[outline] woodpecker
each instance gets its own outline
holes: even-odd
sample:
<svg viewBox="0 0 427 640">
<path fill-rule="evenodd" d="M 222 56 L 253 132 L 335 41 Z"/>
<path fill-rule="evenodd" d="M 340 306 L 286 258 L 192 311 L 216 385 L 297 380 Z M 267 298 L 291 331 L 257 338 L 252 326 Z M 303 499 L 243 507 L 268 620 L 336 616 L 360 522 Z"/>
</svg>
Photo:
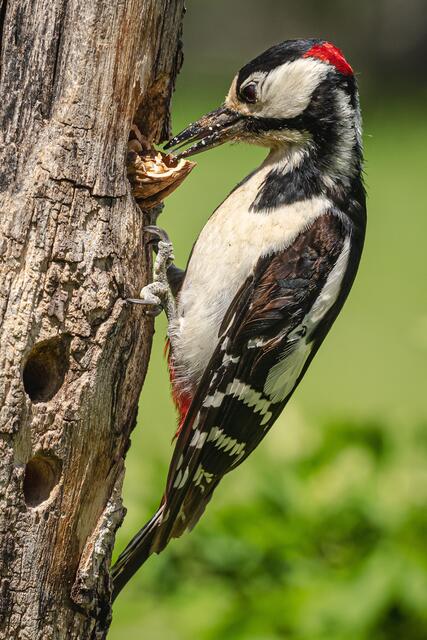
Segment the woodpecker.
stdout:
<svg viewBox="0 0 427 640">
<path fill-rule="evenodd" d="M 185 273 L 173 266 L 173 248 L 166 233 L 153 226 L 148 231 L 159 242 L 153 282 L 142 290 L 139 302 L 156 312 L 164 308 L 168 318 L 169 362 L 173 392 L 180 414 L 180 423 L 162 502 L 157 512 L 122 553 L 112 571 L 114 597 L 152 552 L 161 552 L 171 539 L 194 527 L 223 476 L 240 465 L 261 442 L 291 397 L 341 309 L 353 283 L 362 253 L 366 223 L 366 210 L 362 171 L 363 163 L 360 108 L 356 81 L 351 67 L 340 50 L 328 41 L 310 39 L 287 41 L 272 47 L 244 66 L 234 78 L 224 104 L 185 129 L 165 146 L 176 151 L 190 144 L 178 157 L 186 158 L 229 141 L 256 144 L 270 149 L 264 162 L 236 186 L 208 220 L 195 243 Z"/>
</svg>

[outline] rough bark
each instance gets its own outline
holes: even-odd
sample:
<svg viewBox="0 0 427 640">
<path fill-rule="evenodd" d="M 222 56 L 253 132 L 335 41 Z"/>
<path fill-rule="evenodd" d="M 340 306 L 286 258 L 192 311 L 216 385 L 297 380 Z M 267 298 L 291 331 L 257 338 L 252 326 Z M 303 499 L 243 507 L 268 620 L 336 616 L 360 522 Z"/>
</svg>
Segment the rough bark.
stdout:
<svg viewBox="0 0 427 640">
<path fill-rule="evenodd" d="M 126 304 L 124 298 L 136 295 L 148 277 L 150 259 L 142 247 L 143 216 L 130 194 L 125 167 L 127 138 L 133 121 L 151 139 L 157 141 L 168 135 L 168 107 L 175 76 L 181 62 L 180 35 L 184 0 L 0 0 L 0 230 L 0 637 L 37 640 L 105 638 L 110 620 L 108 567 L 115 533 L 123 518 L 121 495 L 125 455 L 136 416 L 138 398 L 145 374 L 151 344 L 152 322 L 144 319 L 139 309 Z"/>
</svg>

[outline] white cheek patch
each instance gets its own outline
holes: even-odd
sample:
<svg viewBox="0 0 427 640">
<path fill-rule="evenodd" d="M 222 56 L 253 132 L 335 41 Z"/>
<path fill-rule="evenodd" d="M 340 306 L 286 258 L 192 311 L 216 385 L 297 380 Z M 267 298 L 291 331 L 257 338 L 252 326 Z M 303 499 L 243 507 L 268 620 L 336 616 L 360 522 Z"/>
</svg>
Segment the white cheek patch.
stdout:
<svg viewBox="0 0 427 640">
<path fill-rule="evenodd" d="M 314 91 L 324 79 L 330 70 L 330 66 L 320 61 L 308 58 L 285 63 L 267 74 L 260 88 L 261 92 L 259 108 L 254 109 L 254 115 L 267 118 L 292 118 L 301 114 L 307 107 Z"/>
</svg>

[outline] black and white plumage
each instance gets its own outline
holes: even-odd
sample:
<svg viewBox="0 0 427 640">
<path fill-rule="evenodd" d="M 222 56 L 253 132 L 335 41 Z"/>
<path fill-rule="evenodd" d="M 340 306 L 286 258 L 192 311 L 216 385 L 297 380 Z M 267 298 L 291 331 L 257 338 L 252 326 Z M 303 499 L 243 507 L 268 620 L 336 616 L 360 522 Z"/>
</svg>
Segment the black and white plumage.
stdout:
<svg viewBox="0 0 427 640">
<path fill-rule="evenodd" d="M 356 82 L 351 68 L 338 49 L 323 40 L 298 40 L 276 45 L 249 63 L 235 77 L 224 105 L 192 125 L 170 142 L 169 146 L 193 143 L 182 155 L 192 155 L 232 139 L 270 147 L 270 152 L 261 166 L 239 184 L 208 220 L 195 244 L 177 296 L 175 313 L 169 315 L 170 359 L 175 397 L 181 409 L 181 423 L 160 510 L 130 543 L 112 570 L 116 594 L 151 553 L 161 551 L 172 538 L 195 526 L 222 477 L 237 466 L 256 448 L 286 405 L 342 307 L 356 275 L 364 240 L 366 217 L 362 170 L 361 123 Z"/>
</svg>

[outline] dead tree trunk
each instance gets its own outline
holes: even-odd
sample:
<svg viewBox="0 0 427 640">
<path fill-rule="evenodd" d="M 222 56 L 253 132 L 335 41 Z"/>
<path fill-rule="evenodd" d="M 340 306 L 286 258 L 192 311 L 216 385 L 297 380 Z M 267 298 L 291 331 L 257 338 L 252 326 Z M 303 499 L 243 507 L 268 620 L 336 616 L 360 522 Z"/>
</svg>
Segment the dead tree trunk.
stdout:
<svg viewBox="0 0 427 640">
<path fill-rule="evenodd" d="M 131 196 L 125 170 L 127 137 L 133 122 L 155 142 L 168 134 L 168 107 L 175 76 L 181 61 L 180 37 L 184 0 L 0 0 L 0 230 L 0 638 L 33 640 L 105 638 L 110 618 L 108 569 L 115 532 L 122 519 L 121 488 L 124 471 L 123 459 L 136 418 L 138 396 L 144 379 L 151 344 L 152 324 L 123 300 L 136 295 L 148 278 L 149 258 L 142 248 L 143 216 Z"/>
</svg>

